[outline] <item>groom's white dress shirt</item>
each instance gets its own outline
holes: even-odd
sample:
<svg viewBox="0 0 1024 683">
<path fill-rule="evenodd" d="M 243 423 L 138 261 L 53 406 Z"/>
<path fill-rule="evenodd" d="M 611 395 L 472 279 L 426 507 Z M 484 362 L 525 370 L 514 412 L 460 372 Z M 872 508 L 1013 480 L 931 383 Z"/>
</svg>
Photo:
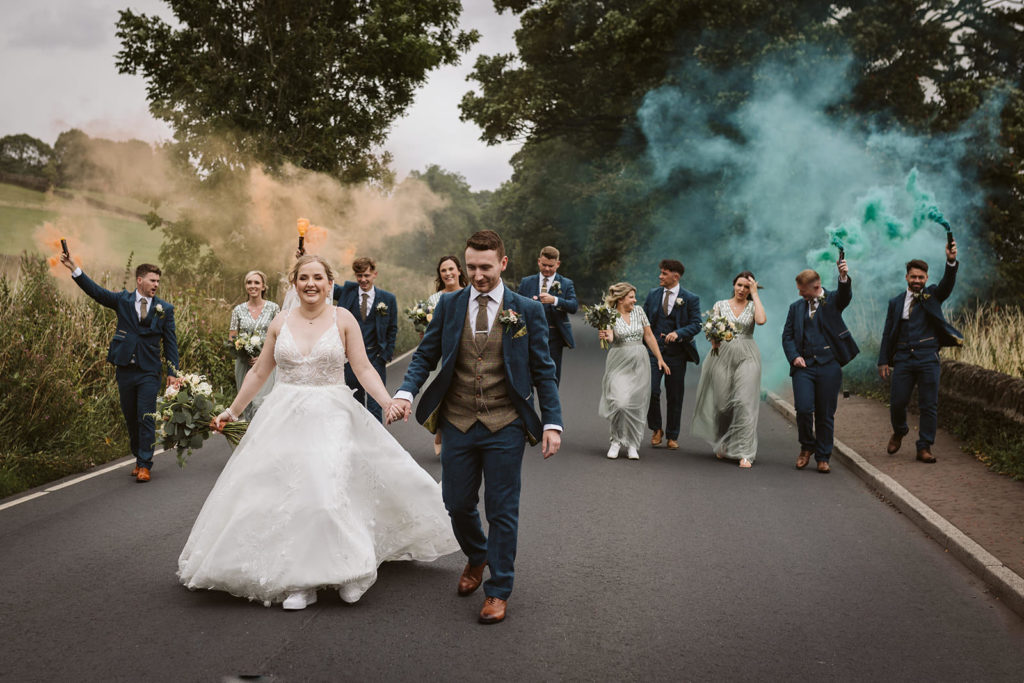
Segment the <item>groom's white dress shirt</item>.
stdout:
<svg viewBox="0 0 1024 683">
<path fill-rule="evenodd" d="M 677 283 L 676 285 L 668 289 L 669 297 L 668 309 L 667 314 L 671 314 L 675 306 L 676 301 L 679 296 L 680 285 Z M 662 296 L 664 297 L 664 292 Z"/>
</svg>

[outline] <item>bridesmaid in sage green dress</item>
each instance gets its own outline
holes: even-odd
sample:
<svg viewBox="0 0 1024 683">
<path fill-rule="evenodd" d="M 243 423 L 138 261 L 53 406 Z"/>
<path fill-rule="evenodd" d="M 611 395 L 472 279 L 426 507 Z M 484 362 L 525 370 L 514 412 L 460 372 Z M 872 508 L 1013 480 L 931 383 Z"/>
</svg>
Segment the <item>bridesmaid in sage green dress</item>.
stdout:
<svg viewBox="0 0 1024 683">
<path fill-rule="evenodd" d="M 248 297 L 247 301 L 238 305 L 233 309 L 229 329 L 229 338 L 233 341 L 240 333 L 251 334 L 256 331 L 265 339 L 270 323 L 281 309 L 276 303 L 266 300 L 266 276 L 262 271 L 254 270 L 245 275 L 244 286 Z M 251 420 L 263 399 L 273 387 L 273 376 L 271 376 L 245 410 L 240 419 Z M 235 366 L 236 390 L 240 390 L 246 374 L 255 362 L 255 358 L 247 361 L 240 355 L 236 355 Z"/>
<path fill-rule="evenodd" d="M 757 427 L 760 397 L 761 355 L 753 336 L 754 326 L 766 323 L 766 315 L 758 293 L 758 285 L 752 273 L 745 270 L 733 279 L 733 298 L 716 302 L 712 310 L 712 316 L 723 316 L 733 321 L 737 330 L 735 337 L 729 342 L 711 342 L 716 351 L 708 355 L 703 366 L 699 382 L 694 417 L 691 424 L 691 434 L 704 438 L 711 444 L 718 458 L 737 460 L 741 468 L 751 468 L 757 453 Z"/>
<path fill-rule="evenodd" d="M 606 366 L 599 405 L 599 415 L 610 422 L 610 445 L 607 458 L 617 458 L 622 447 L 627 448 L 627 457 L 632 460 L 639 459 L 638 449 L 644 432 L 650 396 L 651 365 L 645 345 L 655 357 L 661 370 L 667 374 L 671 373 L 664 361 L 643 308 L 636 306 L 636 289 L 629 283 L 621 282 L 611 286 L 605 299 L 607 305 L 616 309 L 620 316 L 613 329 L 599 330 L 599 338 L 612 343 L 606 359 Z"/>
</svg>

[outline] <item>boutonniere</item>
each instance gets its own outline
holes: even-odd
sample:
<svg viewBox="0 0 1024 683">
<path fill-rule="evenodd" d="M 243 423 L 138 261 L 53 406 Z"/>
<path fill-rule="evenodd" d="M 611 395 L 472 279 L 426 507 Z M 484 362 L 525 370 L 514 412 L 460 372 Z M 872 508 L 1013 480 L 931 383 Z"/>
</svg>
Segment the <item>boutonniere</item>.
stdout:
<svg viewBox="0 0 1024 683">
<path fill-rule="evenodd" d="M 387 304 L 384 302 L 379 302 L 375 308 L 377 315 L 382 316 L 386 316 L 390 313 Z"/>
<path fill-rule="evenodd" d="M 510 309 L 505 309 L 499 315 L 497 319 L 502 325 L 505 334 L 510 334 L 514 332 L 513 339 L 517 338 L 526 334 L 526 329 L 523 324 L 521 314 L 514 310 Z"/>
<path fill-rule="evenodd" d="M 161 303 L 157 303 L 154 308 L 156 317 L 162 318 L 165 313 L 164 308 Z"/>
<path fill-rule="evenodd" d="M 675 306 L 682 306 L 685 304 L 684 300 L 680 297 L 675 300 Z"/>
<path fill-rule="evenodd" d="M 827 296 L 824 293 L 816 297 L 816 300 L 819 306 L 825 305 Z"/>
<path fill-rule="evenodd" d="M 555 280 L 552 283 L 548 291 L 552 295 L 560 293 L 561 287 L 559 281 Z"/>
<path fill-rule="evenodd" d="M 912 298 L 916 301 L 925 301 L 931 298 L 931 294 L 926 292 L 912 292 Z"/>
</svg>

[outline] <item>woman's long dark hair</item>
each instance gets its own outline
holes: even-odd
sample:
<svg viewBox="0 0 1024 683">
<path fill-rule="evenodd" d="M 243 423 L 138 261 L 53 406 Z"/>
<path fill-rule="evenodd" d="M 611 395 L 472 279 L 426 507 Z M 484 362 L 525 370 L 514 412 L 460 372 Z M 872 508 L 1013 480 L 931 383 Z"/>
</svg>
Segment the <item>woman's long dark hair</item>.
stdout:
<svg viewBox="0 0 1024 683">
<path fill-rule="evenodd" d="M 469 284 L 460 261 L 455 255 L 446 255 L 439 260 L 436 267 L 436 277 L 435 281 L 436 287 L 436 291 L 442 291 L 444 288 L 444 284 L 440 274 L 441 265 L 446 261 L 450 260 L 454 262 L 457 268 L 459 275 L 459 283 L 460 287 L 465 287 Z"/>
<path fill-rule="evenodd" d="M 742 271 L 734 277 L 732 283 L 734 287 L 738 279 L 742 277 L 747 278 L 751 280 L 756 280 L 752 272 L 748 271 Z M 752 294 L 748 293 L 747 301 L 752 300 Z"/>
</svg>

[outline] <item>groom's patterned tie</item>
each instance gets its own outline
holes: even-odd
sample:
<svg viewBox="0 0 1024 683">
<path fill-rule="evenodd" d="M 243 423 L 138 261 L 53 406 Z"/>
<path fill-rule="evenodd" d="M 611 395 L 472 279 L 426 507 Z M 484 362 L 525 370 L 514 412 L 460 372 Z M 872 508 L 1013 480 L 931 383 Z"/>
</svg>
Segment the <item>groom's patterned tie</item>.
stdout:
<svg viewBox="0 0 1024 683">
<path fill-rule="evenodd" d="M 478 344 L 485 344 L 487 339 L 488 331 L 488 304 L 491 298 L 486 294 L 482 294 L 477 297 L 478 307 L 474 330 L 475 330 L 475 339 Z"/>
<path fill-rule="evenodd" d="M 362 296 L 361 311 L 361 317 L 363 322 L 365 322 L 367 318 L 368 300 L 368 293 L 363 292 Z"/>
<path fill-rule="evenodd" d="M 140 299 L 139 318 L 140 322 L 144 321 L 146 317 L 147 313 L 147 299 L 145 298 Z"/>
<path fill-rule="evenodd" d="M 541 289 L 541 293 L 543 294 L 548 292 L 548 279 L 546 276 L 543 280 L 543 281 Z"/>
<path fill-rule="evenodd" d="M 666 289 L 664 295 L 662 310 L 663 308 L 663 313 L 666 317 L 669 314 L 670 290 Z"/>
</svg>

